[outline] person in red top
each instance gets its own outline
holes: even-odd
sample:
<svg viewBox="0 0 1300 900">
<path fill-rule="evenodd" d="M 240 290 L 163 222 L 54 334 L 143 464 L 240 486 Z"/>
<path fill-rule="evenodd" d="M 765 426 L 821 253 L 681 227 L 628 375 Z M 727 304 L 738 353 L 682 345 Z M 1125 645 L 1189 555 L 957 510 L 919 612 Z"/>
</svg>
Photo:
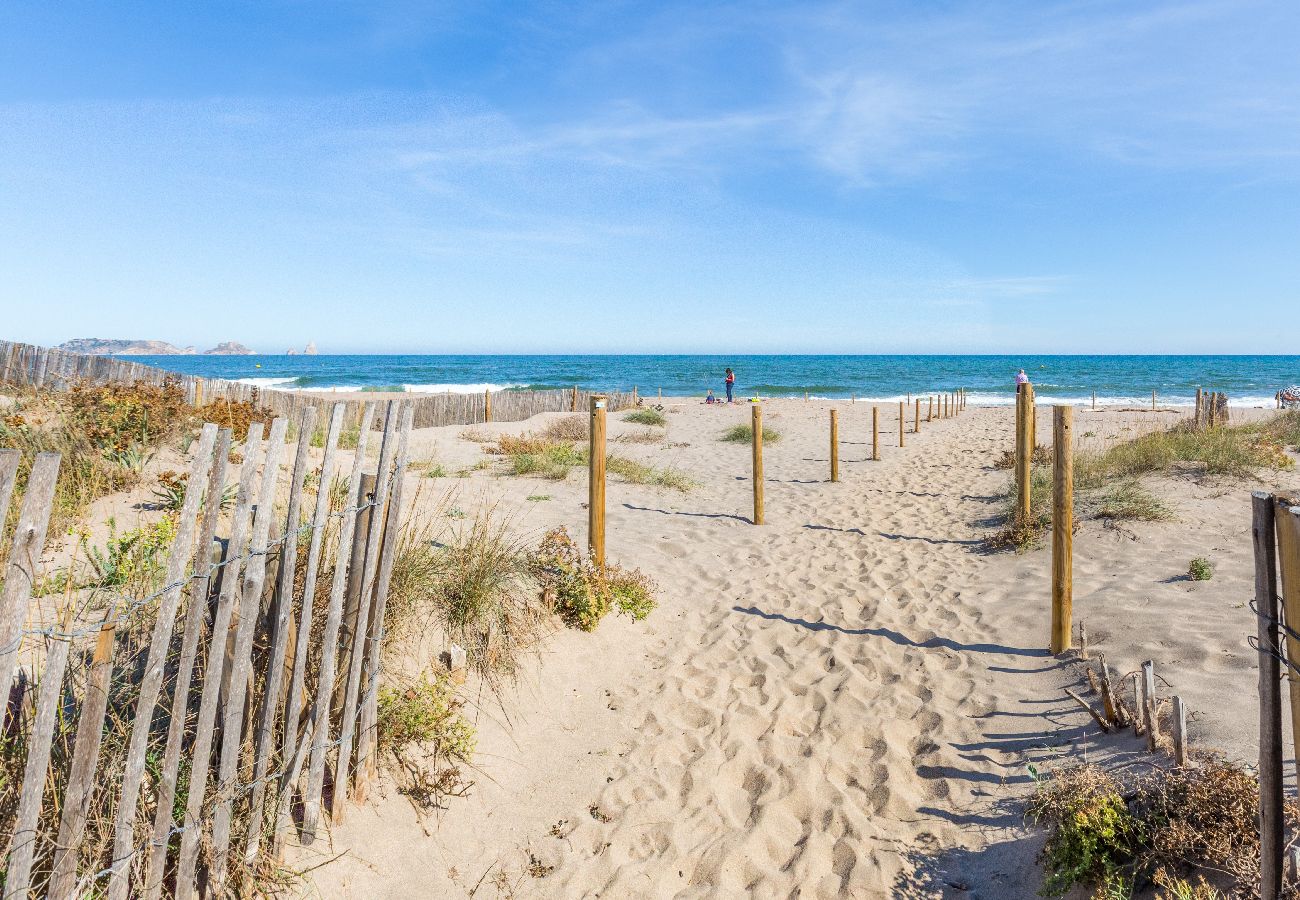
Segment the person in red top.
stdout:
<svg viewBox="0 0 1300 900">
<path fill-rule="evenodd" d="M 725 371 L 725 383 L 727 402 L 729 404 L 733 403 L 733 390 L 735 382 L 735 375 L 732 369 L 728 367 Z"/>
</svg>

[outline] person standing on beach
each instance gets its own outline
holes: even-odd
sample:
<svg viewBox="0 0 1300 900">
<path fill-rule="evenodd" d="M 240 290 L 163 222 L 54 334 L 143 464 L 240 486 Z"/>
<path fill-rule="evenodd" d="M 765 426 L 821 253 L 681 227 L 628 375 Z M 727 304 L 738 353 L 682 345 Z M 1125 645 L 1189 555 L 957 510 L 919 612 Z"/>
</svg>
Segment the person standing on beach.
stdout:
<svg viewBox="0 0 1300 900">
<path fill-rule="evenodd" d="M 725 384 L 727 403 L 732 405 L 733 401 L 733 393 L 735 381 L 735 374 L 729 366 L 725 371 Z"/>
<path fill-rule="evenodd" d="M 1022 392 L 1025 385 L 1029 384 L 1029 379 L 1023 368 L 1018 371 L 1015 379 L 1016 385 L 1016 393 L 1018 394 Z"/>
</svg>

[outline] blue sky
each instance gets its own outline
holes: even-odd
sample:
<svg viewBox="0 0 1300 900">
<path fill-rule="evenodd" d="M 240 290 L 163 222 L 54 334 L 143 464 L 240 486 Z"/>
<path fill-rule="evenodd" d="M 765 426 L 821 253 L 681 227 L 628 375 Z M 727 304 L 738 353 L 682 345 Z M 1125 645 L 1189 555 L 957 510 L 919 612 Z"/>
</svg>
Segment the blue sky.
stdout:
<svg viewBox="0 0 1300 900">
<path fill-rule="evenodd" d="M 1300 245 L 1300 4 L 1280 2 L 595 3 L 68 3 L 0 3 L 0 285 L 5 337 L 47 344 L 82 336 L 153 338 L 203 346 L 233 338 L 270 353 L 315 340 L 323 352 L 1297 352 Z"/>
</svg>

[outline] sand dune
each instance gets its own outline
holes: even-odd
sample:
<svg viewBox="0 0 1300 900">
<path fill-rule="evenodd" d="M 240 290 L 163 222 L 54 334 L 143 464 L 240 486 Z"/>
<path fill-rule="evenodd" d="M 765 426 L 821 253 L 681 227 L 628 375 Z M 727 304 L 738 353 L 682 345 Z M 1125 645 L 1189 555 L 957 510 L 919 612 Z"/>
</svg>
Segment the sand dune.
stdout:
<svg viewBox="0 0 1300 900">
<path fill-rule="evenodd" d="M 352 810 L 331 841 L 345 856 L 314 872 L 312 889 L 325 896 L 469 896 L 560 897 L 1034 897 L 1038 839 L 1024 827 L 1017 801 L 1032 785 L 1028 762 L 1043 768 L 1087 756 L 1117 763 L 1144 757 L 1133 738 L 1100 736 L 1061 690 L 1079 679 L 1073 665 L 1047 656 L 1048 553 L 988 555 L 981 546 L 1009 474 L 990 467 L 1012 439 L 1010 411 L 971 409 L 958 418 L 936 421 L 897 447 L 897 407 L 882 407 L 882 461 L 870 462 L 870 405 L 841 402 L 841 483 L 828 482 L 827 402 L 768 401 L 764 419 L 784 436 L 766 449 L 767 524 L 750 525 L 749 447 L 716 440 L 725 427 L 748 420 L 749 409 L 671 403 L 666 442 L 612 445 L 618 453 L 687 471 L 702 484 L 689 494 L 610 481 L 608 537 L 610 558 L 653 574 L 661 586 L 661 607 L 643 624 L 611 618 L 593 635 L 559 632 L 505 703 L 477 694 L 481 754 L 473 795 L 424 823 L 390 787 L 371 808 Z M 1166 479 L 1159 487 L 1179 510 L 1179 522 L 1140 526 L 1132 534 L 1087 523 L 1076 540 L 1076 607 L 1094 642 L 1122 672 L 1148 657 L 1196 712 L 1194 736 L 1244 758 L 1253 754 L 1253 658 L 1243 639 L 1255 627 L 1246 608 L 1250 572 L 1247 485 Z M 517 527 L 538 532 L 558 522 L 585 536 L 585 476 L 558 483 L 490 476 L 423 481 L 454 492 L 462 509 L 491 497 L 517 513 Z M 1101 441 L 1156 424 L 1162 414 L 1079 412 L 1076 431 Z M 478 459 L 478 449 L 450 428 L 421 431 L 420 447 L 451 469 Z M 1219 575 L 1203 585 L 1176 580 L 1194 554 L 1214 557 Z M 540 419 L 484 428 L 515 433 L 541 426 Z M 611 438 L 634 429 L 613 416 Z M 297 859 L 303 865 L 320 861 L 319 848 Z"/>
</svg>

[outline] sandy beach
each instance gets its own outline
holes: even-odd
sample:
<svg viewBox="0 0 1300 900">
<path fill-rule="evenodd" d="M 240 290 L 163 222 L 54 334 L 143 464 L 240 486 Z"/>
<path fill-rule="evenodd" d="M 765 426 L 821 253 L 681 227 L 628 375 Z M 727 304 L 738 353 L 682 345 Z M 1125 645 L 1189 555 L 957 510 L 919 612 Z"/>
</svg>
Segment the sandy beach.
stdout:
<svg viewBox="0 0 1300 900">
<path fill-rule="evenodd" d="M 326 843 L 298 852 L 295 864 L 314 867 L 307 892 L 322 896 L 715 897 L 1033 897 L 1041 879 L 1033 860 L 1042 840 L 1024 823 L 1021 802 L 1039 771 L 1087 759 L 1115 766 L 1146 765 L 1150 758 L 1132 734 L 1104 736 L 1063 691 L 1084 685 L 1076 663 L 1047 655 L 1049 550 L 990 554 L 985 548 L 1010 474 L 992 465 L 1013 440 L 1010 410 L 970 408 L 959 417 L 925 423 L 898 448 L 897 406 L 881 407 L 881 461 L 870 461 L 871 404 L 834 402 L 840 416 L 841 482 L 828 482 L 828 402 L 766 401 L 765 422 L 783 437 L 765 448 L 767 524 L 752 526 L 749 446 L 718 441 L 725 428 L 749 421 L 750 409 L 668 401 L 666 437 L 659 443 L 625 443 L 622 436 L 646 430 L 610 415 L 610 446 L 623 455 L 686 472 L 700 484 L 689 493 L 609 481 L 609 559 L 645 571 L 660 584 L 660 606 L 644 623 L 611 616 L 592 634 L 561 630 L 548 640 L 515 688 L 499 699 L 471 680 L 466 687 L 480 737 L 471 793 L 424 817 L 387 782 L 369 807 L 351 809 Z M 1152 479 L 1149 486 L 1177 512 L 1169 523 L 1083 524 L 1075 540 L 1075 619 L 1122 675 L 1153 658 L 1163 694 L 1179 693 L 1190 705 L 1193 747 L 1249 762 L 1257 740 L 1250 588 L 1249 492 L 1256 482 L 1187 475 Z M 586 470 L 557 483 L 478 470 L 461 477 L 422 478 L 414 515 L 497 502 L 522 533 L 536 535 L 560 523 L 585 541 Z M 1075 420 L 1081 445 L 1100 444 L 1171 424 L 1182 413 L 1079 409 Z M 419 430 L 415 456 L 454 472 L 486 458 L 461 427 Z M 538 430 L 554 415 L 477 427 L 471 437 Z M 1216 568 L 1211 582 L 1184 577 L 1193 556 L 1208 556 Z M 1050 410 L 1041 410 L 1038 434 L 1050 438 Z M 1271 489 L 1300 486 L 1289 471 Z"/>
</svg>

